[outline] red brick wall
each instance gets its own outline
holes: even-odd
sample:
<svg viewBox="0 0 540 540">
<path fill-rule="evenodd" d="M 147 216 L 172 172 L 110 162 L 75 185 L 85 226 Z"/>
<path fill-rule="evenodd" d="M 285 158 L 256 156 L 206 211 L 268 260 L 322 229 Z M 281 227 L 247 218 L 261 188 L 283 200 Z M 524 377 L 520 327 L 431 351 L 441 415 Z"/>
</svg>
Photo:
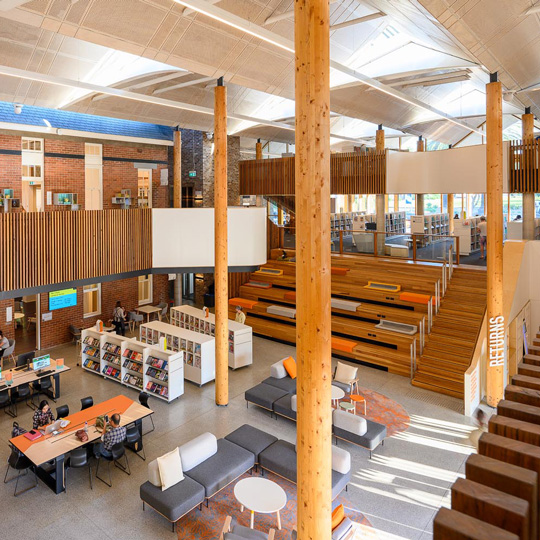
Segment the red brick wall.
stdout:
<svg viewBox="0 0 540 540">
<path fill-rule="evenodd" d="M 15 329 L 13 316 L 14 310 L 14 300 L 0 300 L 0 330 L 2 330 L 5 337 L 9 339 L 14 339 Z M 6 310 L 8 307 L 12 307 L 12 318 L 11 322 L 7 323 L 6 320 Z"/>
<path fill-rule="evenodd" d="M 22 174 L 22 163 L 21 155 L 14 155 L 0 154 L 0 189 L 3 193 L 4 189 L 14 189 L 14 198 L 22 199 L 22 182 L 21 178 Z M 16 137 L 0 134 L 0 150 L 10 150 L 21 151 L 21 137 Z"/>
</svg>

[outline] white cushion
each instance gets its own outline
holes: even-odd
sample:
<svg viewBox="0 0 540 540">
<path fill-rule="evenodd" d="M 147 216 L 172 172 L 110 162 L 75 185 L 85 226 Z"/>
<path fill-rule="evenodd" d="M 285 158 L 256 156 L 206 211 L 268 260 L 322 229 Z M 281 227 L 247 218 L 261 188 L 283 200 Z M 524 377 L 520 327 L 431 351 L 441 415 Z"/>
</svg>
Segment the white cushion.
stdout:
<svg viewBox="0 0 540 540">
<path fill-rule="evenodd" d="M 161 487 L 162 486 L 157 459 L 156 459 L 148 463 L 148 479 L 150 483 L 157 487 Z"/>
<path fill-rule="evenodd" d="M 195 438 L 179 447 L 179 452 L 181 459 L 182 467 L 184 471 L 189 471 L 210 457 L 217 453 L 217 438 L 212 434 L 207 432 Z"/>
<path fill-rule="evenodd" d="M 295 393 L 291 398 L 291 409 L 295 412 L 297 412 L 297 396 Z"/>
<path fill-rule="evenodd" d="M 349 452 L 343 449 L 336 446 L 332 445 L 332 468 L 333 470 L 342 474 L 346 474 L 350 471 L 351 467 L 351 457 Z"/>
<path fill-rule="evenodd" d="M 337 364 L 337 368 L 334 380 L 347 384 L 355 380 L 357 376 L 358 368 L 339 362 Z"/>
<path fill-rule="evenodd" d="M 362 437 L 367 431 L 367 423 L 365 418 L 351 414 L 351 413 L 336 409 L 333 412 L 333 422 L 334 426 Z"/>
<path fill-rule="evenodd" d="M 177 448 L 163 456 L 157 458 L 157 460 L 162 487 L 162 492 L 182 481 L 184 478 L 180 456 L 178 448 Z"/>
<path fill-rule="evenodd" d="M 283 359 L 278 362 L 274 363 L 270 368 L 270 376 L 277 379 L 282 379 L 288 376 L 288 374 L 283 364 L 283 363 L 285 359 Z"/>
</svg>

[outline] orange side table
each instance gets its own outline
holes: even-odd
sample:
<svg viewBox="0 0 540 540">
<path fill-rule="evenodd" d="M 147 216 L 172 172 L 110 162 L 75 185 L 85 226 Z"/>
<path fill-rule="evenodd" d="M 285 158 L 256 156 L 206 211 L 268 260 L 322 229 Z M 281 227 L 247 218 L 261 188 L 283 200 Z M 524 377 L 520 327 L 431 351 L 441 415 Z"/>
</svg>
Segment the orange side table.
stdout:
<svg viewBox="0 0 540 540">
<path fill-rule="evenodd" d="M 365 397 L 358 395 L 352 394 L 349 396 L 351 401 L 357 403 L 363 403 L 364 409 L 364 415 L 368 414 L 367 413 L 367 406 Z"/>
</svg>

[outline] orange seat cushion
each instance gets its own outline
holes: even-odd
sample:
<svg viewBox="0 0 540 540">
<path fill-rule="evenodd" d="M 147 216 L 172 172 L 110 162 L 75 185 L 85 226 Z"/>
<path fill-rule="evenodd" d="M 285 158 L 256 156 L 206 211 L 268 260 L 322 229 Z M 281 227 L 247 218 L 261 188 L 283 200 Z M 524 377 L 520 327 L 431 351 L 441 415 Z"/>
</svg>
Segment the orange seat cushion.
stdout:
<svg viewBox="0 0 540 540">
<path fill-rule="evenodd" d="M 331 337 L 332 349 L 350 353 L 352 353 L 354 348 L 357 344 L 357 342 L 351 340 L 335 337 Z"/>
<path fill-rule="evenodd" d="M 331 267 L 331 274 L 334 275 L 341 275 L 343 276 L 347 274 L 350 270 L 349 268 L 337 267 Z"/>
<path fill-rule="evenodd" d="M 289 291 L 284 293 L 284 298 L 288 300 L 296 301 L 296 292 L 294 291 Z"/>
<path fill-rule="evenodd" d="M 292 379 L 295 379 L 297 374 L 297 368 L 295 360 L 290 356 L 284 360 L 283 363 L 284 368 Z"/>
<path fill-rule="evenodd" d="M 400 293 L 399 298 L 400 300 L 414 303 L 427 304 L 429 303 L 430 296 L 426 294 L 415 293 L 409 292 Z M 433 297 L 432 303 L 434 304 L 436 303 L 436 299 Z"/>
<path fill-rule="evenodd" d="M 242 308 L 251 309 L 258 303 L 257 301 L 243 298 L 236 297 L 234 298 L 230 298 L 229 301 L 229 305 L 237 306 L 241 306 Z"/>
<path fill-rule="evenodd" d="M 340 504 L 340 505 L 336 507 L 332 513 L 332 531 L 338 527 L 344 519 L 345 517 L 343 504 Z"/>
</svg>

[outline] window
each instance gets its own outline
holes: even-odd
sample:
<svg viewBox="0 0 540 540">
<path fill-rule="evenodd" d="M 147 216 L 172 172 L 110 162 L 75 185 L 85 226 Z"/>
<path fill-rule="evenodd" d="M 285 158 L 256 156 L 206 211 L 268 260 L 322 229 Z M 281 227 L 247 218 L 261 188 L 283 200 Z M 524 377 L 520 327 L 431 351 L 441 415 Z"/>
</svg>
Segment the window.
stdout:
<svg viewBox="0 0 540 540">
<path fill-rule="evenodd" d="M 22 150 L 27 151 L 38 152 L 42 152 L 43 150 L 43 139 L 22 138 Z"/>
<path fill-rule="evenodd" d="M 83 300 L 84 318 L 89 317 L 101 314 L 101 284 L 94 284 L 90 285 L 83 286 Z"/>
<path fill-rule="evenodd" d="M 40 165 L 22 165 L 22 175 L 23 177 L 34 178 L 41 178 L 42 176 L 42 170 Z"/>
<path fill-rule="evenodd" d="M 102 144 L 85 143 L 85 210 L 103 210 L 103 188 L 102 181 L 103 177 L 102 164 Z"/>
<path fill-rule="evenodd" d="M 139 305 L 151 303 L 152 301 L 153 294 L 152 279 L 152 275 L 142 275 L 144 276 L 139 276 L 138 289 Z"/>
</svg>

